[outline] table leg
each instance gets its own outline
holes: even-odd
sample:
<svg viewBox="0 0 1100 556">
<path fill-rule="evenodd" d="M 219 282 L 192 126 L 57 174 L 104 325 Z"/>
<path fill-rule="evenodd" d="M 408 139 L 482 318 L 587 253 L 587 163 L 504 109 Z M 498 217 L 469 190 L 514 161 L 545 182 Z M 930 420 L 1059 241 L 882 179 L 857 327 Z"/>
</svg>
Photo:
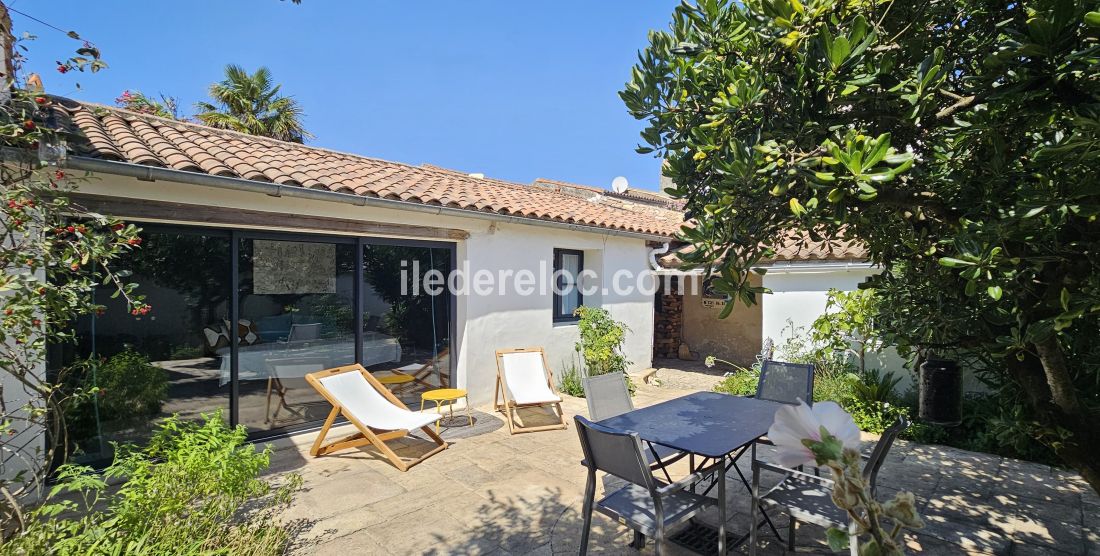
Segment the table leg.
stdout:
<svg viewBox="0 0 1100 556">
<path fill-rule="evenodd" d="M 472 428 L 473 424 L 474 424 L 470 407 L 470 404 L 468 400 L 468 396 L 464 397 L 468 419 L 469 424 Z"/>
<path fill-rule="evenodd" d="M 721 463 L 723 468 L 718 479 L 718 502 L 719 506 L 718 517 L 718 556 L 725 556 L 727 548 L 726 545 L 726 536 L 725 532 L 726 528 L 726 478 L 724 470 L 725 456 L 723 456 Z"/>
<path fill-rule="evenodd" d="M 273 385 L 273 379 L 269 376 L 267 380 L 266 396 L 265 418 L 264 423 L 266 424 L 271 422 L 271 409 L 270 411 L 272 389 Z"/>
<path fill-rule="evenodd" d="M 442 400 L 436 400 L 436 410 L 438 417 L 435 423 L 436 434 L 440 434 L 440 422 L 442 418 L 441 409 Z"/>
</svg>

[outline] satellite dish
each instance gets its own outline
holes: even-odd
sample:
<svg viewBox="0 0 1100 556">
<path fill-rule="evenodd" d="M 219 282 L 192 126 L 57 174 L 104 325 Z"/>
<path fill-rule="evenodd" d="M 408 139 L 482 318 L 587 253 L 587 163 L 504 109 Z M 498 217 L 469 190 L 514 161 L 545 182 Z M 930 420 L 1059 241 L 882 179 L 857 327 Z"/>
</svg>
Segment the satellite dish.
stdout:
<svg viewBox="0 0 1100 556">
<path fill-rule="evenodd" d="M 625 193 L 629 188 L 629 184 L 627 178 L 621 176 L 613 178 L 611 186 L 613 192 L 620 194 Z"/>
</svg>

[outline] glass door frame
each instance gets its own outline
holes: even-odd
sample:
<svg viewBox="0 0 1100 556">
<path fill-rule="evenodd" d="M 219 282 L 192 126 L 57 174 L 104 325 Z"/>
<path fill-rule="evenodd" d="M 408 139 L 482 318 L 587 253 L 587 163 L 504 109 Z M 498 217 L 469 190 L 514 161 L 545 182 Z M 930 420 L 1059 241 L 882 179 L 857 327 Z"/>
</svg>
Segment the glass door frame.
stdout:
<svg viewBox="0 0 1100 556">
<path fill-rule="evenodd" d="M 229 229 L 231 262 L 230 323 L 238 323 L 240 319 L 240 240 L 266 240 L 355 245 L 356 261 L 354 276 L 353 305 L 355 309 L 355 361 L 361 363 L 363 359 L 364 309 L 363 255 L 366 246 L 377 245 L 447 249 L 449 272 L 457 268 L 457 246 L 455 242 L 364 236 L 332 235 L 320 233 Z M 239 334 L 230 334 L 230 378 L 229 413 L 231 426 L 239 425 Z M 454 385 L 457 362 L 455 341 L 457 329 L 457 300 L 453 292 L 445 289 L 449 318 L 446 324 L 452 357 L 448 357 L 448 373 Z M 317 428 L 322 424 L 320 419 L 267 431 L 249 432 L 249 439 L 275 438 Z"/>
</svg>

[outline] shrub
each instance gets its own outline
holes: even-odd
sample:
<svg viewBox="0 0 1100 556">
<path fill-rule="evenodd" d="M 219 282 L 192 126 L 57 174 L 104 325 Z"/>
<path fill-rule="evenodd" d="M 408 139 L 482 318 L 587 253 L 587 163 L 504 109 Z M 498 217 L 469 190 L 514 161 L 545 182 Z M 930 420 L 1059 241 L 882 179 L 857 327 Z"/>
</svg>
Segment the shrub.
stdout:
<svg viewBox="0 0 1100 556">
<path fill-rule="evenodd" d="M 73 439 L 86 439 L 95 437 L 98 433 L 98 422 L 115 422 L 123 425 L 146 422 L 152 417 L 159 414 L 167 394 L 168 384 L 167 371 L 152 364 L 148 357 L 131 349 L 127 349 L 108 359 L 84 361 L 67 376 L 65 391 L 69 396 L 63 404 L 69 436 Z"/>
<path fill-rule="evenodd" d="M 880 434 L 896 422 L 898 418 L 902 416 L 910 419 L 910 410 L 907 406 L 880 401 L 872 401 L 854 398 L 850 398 L 842 404 L 845 410 L 851 414 L 857 426 L 863 431 L 876 434 Z"/>
<path fill-rule="evenodd" d="M 57 481 L 44 504 L 29 513 L 26 529 L 0 547 L 2 555 L 89 554 L 216 554 L 271 555 L 284 553 L 288 540 L 287 532 L 274 521 L 277 506 L 288 504 L 301 479 L 293 474 L 278 489 L 258 477 L 269 466 L 271 448 L 260 450 L 247 443 L 245 427 L 229 428 L 218 413 L 203 415 L 203 422 L 186 422 L 174 416 L 162 423 L 146 447 L 118 446 L 115 461 L 100 476 L 87 467 L 65 464 L 57 470 Z M 108 479 L 126 479 L 117 489 L 107 489 Z"/>
<path fill-rule="evenodd" d="M 575 397 L 586 398 L 582 382 L 583 372 L 574 360 L 565 367 L 561 374 L 559 382 L 561 391 Z M 624 372 L 623 375 L 628 391 L 631 396 L 635 394 L 637 387 L 630 375 Z"/>
<path fill-rule="evenodd" d="M 102 419 L 107 420 L 131 417 L 143 420 L 147 417 L 158 414 L 166 397 L 168 385 L 167 371 L 151 364 L 148 357 L 133 350 L 128 349 L 110 358 L 96 369 L 95 381 L 100 393 L 99 410 Z"/>
<path fill-rule="evenodd" d="M 882 403 L 900 403 L 900 398 L 895 389 L 902 379 L 891 372 L 881 372 L 875 368 L 856 375 L 852 375 L 855 379 L 850 381 L 851 386 L 850 397 L 862 401 Z"/>
<path fill-rule="evenodd" d="M 575 397 L 585 397 L 585 393 L 581 381 L 581 374 L 575 363 L 571 363 L 561 374 L 560 379 L 560 388 L 562 392 Z"/>
<path fill-rule="evenodd" d="M 850 396 L 852 384 L 859 376 L 846 370 L 827 369 L 821 370 L 815 367 L 814 388 L 814 401 L 835 401 L 839 403 Z"/>
<path fill-rule="evenodd" d="M 739 396 L 746 396 L 755 395 L 757 388 L 760 375 L 760 368 L 755 365 L 751 368 L 736 367 L 735 371 L 727 373 L 721 381 L 712 388 L 716 392 Z"/>
<path fill-rule="evenodd" d="M 630 330 L 625 324 L 614 320 L 605 309 L 581 306 L 574 313 L 581 318 L 578 323 L 580 339 L 575 345 L 576 351 L 581 354 L 587 376 L 595 376 L 611 372 L 625 372 L 630 363 L 621 352 L 626 333 Z"/>
</svg>

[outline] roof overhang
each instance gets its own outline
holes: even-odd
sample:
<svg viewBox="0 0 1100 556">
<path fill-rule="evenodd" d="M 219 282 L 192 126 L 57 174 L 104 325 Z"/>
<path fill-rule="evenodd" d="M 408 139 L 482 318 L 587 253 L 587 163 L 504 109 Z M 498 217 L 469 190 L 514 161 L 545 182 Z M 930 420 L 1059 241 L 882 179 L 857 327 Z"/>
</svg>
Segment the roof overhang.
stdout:
<svg viewBox="0 0 1100 556">
<path fill-rule="evenodd" d="M 214 175 L 132 163 L 75 156 L 69 156 L 61 163 L 64 167 L 91 172 L 129 177 L 144 181 L 161 180 L 200 186 L 256 193 L 277 197 L 290 197 L 406 211 L 553 228 L 561 230 L 569 230 L 608 236 L 625 237 L 644 240 L 665 242 L 671 239 L 666 236 L 611 228 L 480 211 L 360 195 L 243 179 L 235 177 Z"/>
<path fill-rule="evenodd" d="M 753 268 L 763 270 L 768 274 L 799 274 L 822 273 L 845 271 L 874 270 L 878 267 L 871 262 L 863 261 L 777 261 L 757 266 Z M 659 275 L 684 276 L 703 276 L 703 268 L 687 269 L 662 269 L 654 272 Z"/>
</svg>

